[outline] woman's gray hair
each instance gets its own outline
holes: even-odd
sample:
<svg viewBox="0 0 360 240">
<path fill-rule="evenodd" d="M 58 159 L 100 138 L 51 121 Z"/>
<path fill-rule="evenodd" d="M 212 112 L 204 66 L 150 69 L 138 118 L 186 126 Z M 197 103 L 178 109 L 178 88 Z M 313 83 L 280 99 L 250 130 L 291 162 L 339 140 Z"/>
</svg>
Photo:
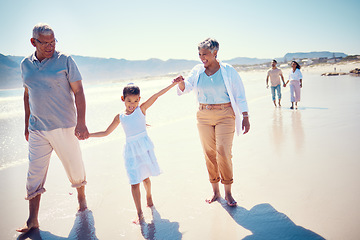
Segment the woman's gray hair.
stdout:
<svg viewBox="0 0 360 240">
<path fill-rule="evenodd" d="M 43 35 L 49 35 L 54 34 L 54 32 L 53 30 L 48 24 L 44 23 L 38 23 L 38 24 L 34 26 L 33 31 L 33 38 L 39 38 L 40 34 Z"/>
<path fill-rule="evenodd" d="M 217 52 L 219 49 L 219 45 L 218 41 L 212 38 L 208 38 L 206 39 L 200 43 L 199 42 L 198 49 L 198 50 L 203 49 L 207 49 L 211 51 L 212 53 L 216 50 Z"/>
</svg>

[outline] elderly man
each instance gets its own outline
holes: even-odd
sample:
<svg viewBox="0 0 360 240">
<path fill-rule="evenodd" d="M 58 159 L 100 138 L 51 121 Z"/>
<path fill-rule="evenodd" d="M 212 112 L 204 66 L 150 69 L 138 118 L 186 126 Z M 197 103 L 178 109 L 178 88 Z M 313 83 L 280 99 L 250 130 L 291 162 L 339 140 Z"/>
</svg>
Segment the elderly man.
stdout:
<svg viewBox="0 0 360 240">
<path fill-rule="evenodd" d="M 78 191 L 79 212 L 87 208 L 85 193 L 86 175 L 78 140 L 88 139 L 89 135 L 85 122 L 85 111 L 86 107 L 80 72 L 72 58 L 55 50 L 56 41 L 53 30 L 48 24 L 37 24 L 33 29 L 33 36 L 30 43 L 36 48 L 34 53 L 22 61 L 21 67 L 24 89 L 25 127 L 25 137 L 29 144 L 29 166 L 27 180 L 27 196 L 25 200 L 29 200 L 29 217 L 24 227 L 16 230 L 20 232 L 26 232 L 33 228 L 39 228 L 38 216 L 41 194 L 45 192 L 44 185 L 52 151 L 55 150 L 64 167 L 72 186 Z"/>
</svg>

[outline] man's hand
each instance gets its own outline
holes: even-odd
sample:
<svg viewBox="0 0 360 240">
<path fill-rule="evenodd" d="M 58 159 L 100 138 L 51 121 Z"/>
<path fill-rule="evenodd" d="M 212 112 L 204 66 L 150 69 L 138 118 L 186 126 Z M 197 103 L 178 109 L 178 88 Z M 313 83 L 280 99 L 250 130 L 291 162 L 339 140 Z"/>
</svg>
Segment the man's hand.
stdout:
<svg viewBox="0 0 360 240">
<path fill-rule="evenodd" d="M 29 137 L 29 132 L 27 128 L 25 130 L 25 135 L 24 133 L 26 141 L 28 141 Z"/>
<path fill-rule="evenodd" d="M 87 128 L 85 124 L 77 124 L 75 130 L 75 136 L 80 140 L 84 140 L 88 138 L 89 138 L 89 133 Z"/>
</svg>

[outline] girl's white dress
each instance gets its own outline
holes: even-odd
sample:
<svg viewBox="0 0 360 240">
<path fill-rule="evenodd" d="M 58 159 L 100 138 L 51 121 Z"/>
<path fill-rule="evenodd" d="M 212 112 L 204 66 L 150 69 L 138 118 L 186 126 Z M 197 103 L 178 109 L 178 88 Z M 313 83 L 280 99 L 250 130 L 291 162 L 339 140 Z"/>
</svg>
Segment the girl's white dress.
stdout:
<svg viewBox="0 0 360 240">
<path fill-rule="evenodd" d="M 146 122 L 145 117 L 140 108 L 141 107 L 137 107 L 132 114 L 128 115 L 124 113 L 120 114 L 119 118 L 123 128 L 126 135 L 126 142 L 123 153 L 125 161 L 125 165 L 129 179 L 130 185 L 141 183 L 145 179 L 151 176 L 158 176 L 161 172 L 154 153 L 154 146 L 147 133 L 146 128 Z"/>
</svg>

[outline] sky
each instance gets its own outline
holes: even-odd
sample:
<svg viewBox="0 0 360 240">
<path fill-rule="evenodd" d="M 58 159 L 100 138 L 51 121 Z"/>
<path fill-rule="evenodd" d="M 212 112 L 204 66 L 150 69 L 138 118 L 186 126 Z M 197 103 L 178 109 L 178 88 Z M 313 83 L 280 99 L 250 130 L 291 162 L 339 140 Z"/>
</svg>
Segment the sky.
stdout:
<svg viewBox="0 0 360 240">
<path fill-rule="evenodd" d="M 0 43 L 0 53 L 5 55 L 28 56 L 35 50 L 30 43 L 33 26 L 40 22 L 48 23 L 54 30 L 58 42 L 56 48 L 68 54 L 96 57 L 135 60 L 146 60 L 152 58 L 157 58 L 162 60 L 175 59 L 198 60 L 197 44 L 208 37 L 216 38 L 220 44 L 218 56 L 222 61 L 238 57 L 267 58 L 283 57 L 287 52 L 301 52 L 320 51 L 343 52 L 350 55 L 360 54 L 360 34 L 359 30 L 360 16 L 360 0 L 344 0 L 340 1 L 330 0 L 275 1 L 255 0 L 218 0 L 214 1 L 182 0 L 175 1 L 169 0 L 101 0 L 95 1 L 87 0 L 36 1 L 30 0 L 0 0 L 0 28 L 1 32 Z"/>
</svg>

